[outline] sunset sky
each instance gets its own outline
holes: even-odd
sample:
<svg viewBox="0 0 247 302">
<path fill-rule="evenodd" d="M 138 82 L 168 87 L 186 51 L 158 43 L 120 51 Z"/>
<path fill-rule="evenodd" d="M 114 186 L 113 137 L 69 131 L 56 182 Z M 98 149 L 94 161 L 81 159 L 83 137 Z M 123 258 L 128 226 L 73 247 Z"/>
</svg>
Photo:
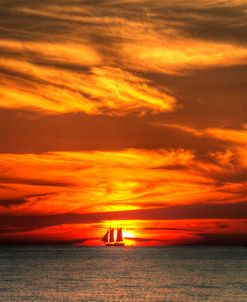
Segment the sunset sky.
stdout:
<svg viewBox="0 0 247 302">
<path fill-rule="evenodd" d="M 247 242 L 247 1 L 241 0 L 86 0 L 0 0 L 0 244 L 13 243 L 61 243 L 81 245 L 101 245 L 100 239 L 108 227 L 122 226 L 130 244 L 139 245 L 227 244 L 243 244 Z"/>
</svg>

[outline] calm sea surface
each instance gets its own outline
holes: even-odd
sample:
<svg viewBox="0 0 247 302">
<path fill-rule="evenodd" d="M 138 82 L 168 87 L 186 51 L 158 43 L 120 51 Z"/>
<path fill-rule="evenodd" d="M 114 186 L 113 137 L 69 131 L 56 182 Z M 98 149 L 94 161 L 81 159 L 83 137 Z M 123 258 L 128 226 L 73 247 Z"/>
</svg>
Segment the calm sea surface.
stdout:
<svg viewBox="0 0 247 302">
<path fill-rule="evenodd" d="M 90 301 L 94 302 L 101 301 L 149 301 L 225 301 L 247 301 L 247 248 L 207 247 L 146 248 L 128 247 L 123 248 L 111 247 L 94 248 L 84 247 L 0 247 L 0 301 L 6 302 L 25 301 L 50 301 L 54 302 L 67 301 Z"/>
</svg>

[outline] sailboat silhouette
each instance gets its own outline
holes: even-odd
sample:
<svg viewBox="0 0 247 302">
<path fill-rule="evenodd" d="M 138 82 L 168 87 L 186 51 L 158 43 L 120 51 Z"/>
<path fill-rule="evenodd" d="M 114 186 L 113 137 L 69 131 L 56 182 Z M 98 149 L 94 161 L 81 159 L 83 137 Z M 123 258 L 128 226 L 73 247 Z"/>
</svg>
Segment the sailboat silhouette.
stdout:
<svg viewBox="0 0 247 302">
<path fill-rule="evenodd" d="M 117 232 L 116 241 L 115 239 L 114 232 L 115 234 L 115 229 L 113 228 L 109 228 L 105 234 L 102 238 L 102 240 L 105 244 L 105 246 L 125 246 L 125 245 L 122 233 L 122 228 L 117 228 Z"/>
</svg>

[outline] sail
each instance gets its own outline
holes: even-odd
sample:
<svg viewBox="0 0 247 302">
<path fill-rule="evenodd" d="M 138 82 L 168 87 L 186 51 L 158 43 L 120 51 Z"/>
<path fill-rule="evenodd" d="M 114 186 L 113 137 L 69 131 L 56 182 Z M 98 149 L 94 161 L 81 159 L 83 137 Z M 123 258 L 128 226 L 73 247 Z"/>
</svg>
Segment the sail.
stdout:
<svg viewBox="0 0 247 302">
<path fill-rule="evenodd" d="M 114 242 L 114 228 L 113 228 L 111 229 L 110 230 L 110 237 L 109 241 L 112 242 Z"/>
<path fill-rule="evenodd" d="M 102 241 L 107 242 L 109 241 L 109 229 L 102 238 Z"/>
<path fill-rule="evenodd" d="M 122 230 L 122 228 L 119 228 L 117 231 L 117 240 L 115 241 L 119 242 L 123 241 Z"/>
</svg>

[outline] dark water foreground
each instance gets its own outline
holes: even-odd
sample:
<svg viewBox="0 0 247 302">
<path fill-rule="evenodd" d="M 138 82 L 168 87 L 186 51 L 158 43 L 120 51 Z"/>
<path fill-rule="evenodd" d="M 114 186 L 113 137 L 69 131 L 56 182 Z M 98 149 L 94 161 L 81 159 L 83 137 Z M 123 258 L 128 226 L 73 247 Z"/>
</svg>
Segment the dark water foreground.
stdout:
<svg viewBox="0 0 247 302">
<path fill-rule="evenodd" d="M 247 248 L 211 247 L 144 248 L 128 247 L 124 248 L 108 247 L 99 248 L 73 247 L 0 247 L 0 302 L 30 301 L 34 302 L 39 301 L 65 302 L 74 301 L 116 301 L 120 302 L 129 301 L 137 302 L 142 301 L 197 301 L 247 301 Z"/>
</svg>

